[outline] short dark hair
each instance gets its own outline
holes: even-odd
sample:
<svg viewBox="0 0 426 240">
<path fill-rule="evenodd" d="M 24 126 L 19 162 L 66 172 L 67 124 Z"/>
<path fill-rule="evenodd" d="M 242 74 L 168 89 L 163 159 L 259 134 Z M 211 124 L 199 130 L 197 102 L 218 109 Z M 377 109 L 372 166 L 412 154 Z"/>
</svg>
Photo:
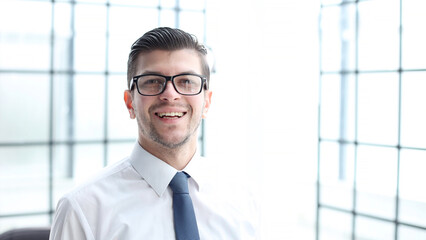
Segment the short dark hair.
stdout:
<svg viewBox="0 0 426 240">
<path fill-rule="evenodd" d="M 175 29 L 167 27 L 159 27 L 147 32 L 132 44 L 128 60 L 127 69 L 127 84 L 129 89 L 130 82 L 136 71 L 136 62 L 137 58 L 140 53 L 148 53 L 157 50 L 161 50 L 172 51 L 184 49 L 192 49 L 196 51 L 200 57 L 201 63 L 202 73 L 207 79 L 205 87 L 207 90 L 210 77 L 210 71 L 206 56 L 207 54 L 207 50 L 204 45 L 200 44 L 197 39 L 196 36 L 179 29 Z"/>
</svg>

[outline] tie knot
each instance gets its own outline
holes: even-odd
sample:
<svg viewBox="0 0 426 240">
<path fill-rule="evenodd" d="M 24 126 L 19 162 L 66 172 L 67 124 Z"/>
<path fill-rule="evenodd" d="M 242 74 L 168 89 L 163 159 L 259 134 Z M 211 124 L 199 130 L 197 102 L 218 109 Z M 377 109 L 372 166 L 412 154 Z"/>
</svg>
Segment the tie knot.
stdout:
<svg viewBox="0 0 426 240">
<path fill-rule="evenodd" d="M 176 174 L 171 181 L 169 185 L 173 192 L 173 193 L 178 194 L 188 194 L 188 176 L 186 173 L 182 172 L 177 172 Z"/>
</svg>

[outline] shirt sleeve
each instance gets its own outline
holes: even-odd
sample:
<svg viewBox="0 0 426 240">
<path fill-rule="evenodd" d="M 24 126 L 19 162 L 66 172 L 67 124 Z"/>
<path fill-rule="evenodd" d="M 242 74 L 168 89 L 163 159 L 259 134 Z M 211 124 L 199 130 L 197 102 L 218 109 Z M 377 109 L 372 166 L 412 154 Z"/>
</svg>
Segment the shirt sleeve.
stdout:
<svg viewBox="0 0 426 240">
<path fill-rule="evenodd" d="M 50 240 L 72 240 L 76 239 L 83 240 L 95 240 L 89 225 L 82 211 L 77 202 L 71 199 L 65 197 L 60 200 L 57 207 L 50 234 Z"/>
</svg>

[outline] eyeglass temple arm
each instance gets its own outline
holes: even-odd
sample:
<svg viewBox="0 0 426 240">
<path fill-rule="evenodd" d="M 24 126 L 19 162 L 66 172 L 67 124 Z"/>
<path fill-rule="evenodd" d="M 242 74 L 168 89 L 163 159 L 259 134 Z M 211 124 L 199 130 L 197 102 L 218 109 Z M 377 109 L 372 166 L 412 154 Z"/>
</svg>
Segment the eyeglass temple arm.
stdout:
<svg viewBox="0 0 426 240">
<path fill-rule="evenodd" d="M 129 86 L 129 90 L 132 90 L 135 80 L 134 82 L 134 78 L 133 77 L 130 81 Z"/>
</svg>

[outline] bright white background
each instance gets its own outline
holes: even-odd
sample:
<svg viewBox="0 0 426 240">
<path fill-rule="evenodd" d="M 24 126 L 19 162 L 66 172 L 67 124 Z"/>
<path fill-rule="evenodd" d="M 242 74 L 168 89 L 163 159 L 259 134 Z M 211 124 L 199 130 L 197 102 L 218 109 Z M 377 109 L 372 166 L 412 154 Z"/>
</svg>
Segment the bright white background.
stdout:
<svg viewBox="0 0 426 240">
<path fill-rule="evenodd" d="M 215 52 L 217 73 L 212 76 L 211 85 L 213 92 L 211 109 L 206 124 L 206 155 L 219 160 L 225 166 L 230 166 L 236 169 L 243 168 L 235 175 L 250 174 L 251 183 L 258 184 L 261 209 L 263 239 L 314 239 L 315 205 L 315 190 L 317 151 L 317 111 L 319 74 L 318 65 L 318 1 L 281 1 L 277 0 L 255 1 L 212 1 L 208 4 L 208 40 Z"/>
</svg>

